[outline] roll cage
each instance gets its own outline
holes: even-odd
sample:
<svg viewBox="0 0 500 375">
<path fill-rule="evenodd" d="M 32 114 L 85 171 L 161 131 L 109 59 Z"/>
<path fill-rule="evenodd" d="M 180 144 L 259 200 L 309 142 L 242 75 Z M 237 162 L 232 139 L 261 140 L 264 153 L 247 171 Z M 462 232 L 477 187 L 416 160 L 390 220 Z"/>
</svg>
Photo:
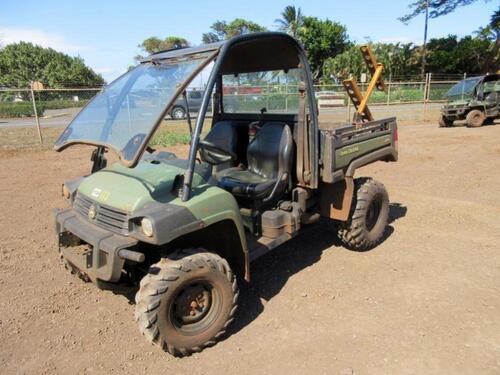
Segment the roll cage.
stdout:
<svg viewBox="0 0 500 375">
<path fill-rule="evenodd" d="M 296 68 L 303 68 L 304 80 L 304 93 L 306 98 L 310 117 L 304 119 L 299 112 L 297 116 L 297 128 L 294 132 L 294 137 L 299 137 L 303 134 L 301 143 L 306 145 L 297 152 L 297 158 L 302 158 L 307 161 L 307 178 L 303 179 L 298 175 L 299 183 L 314 188 L 318 187 L 318 151 L 317 112 L 313 93 L 312 76 L 304 50 L 296 40 L 286 34 L 269 32 L 243 35 L 231 39 L 221 45 L 206 87 L 192 136 L 187 169 L 184 178 L 181 200 L 187 201 L 191 193 L 191 187 L 198 145 L 211 94 L 216 86 L 216 99 L 214 103 L 214 116 L 213 123 L 223 113 L 222 108 L 221 82 L 223 74 L 234 74 L 274 70 L 286 70 Z M 263 120 L 273 118 L 273 114 L 262 113 L 259 117 Z M 300 152 L 306 150 L 307 156 Z"/>
<path fill-rule="evenodd" d="M 272 113 L 250 114 L 232 114 L 235 116 L 242 115 L 255 120 L 275 120 L 276 116 L 294 123 L 294 138 L 297 145 L 297 161 L 301 161 L 302 172 L 297 175 L 298 183 L 305 187 L 318 188 L 318 115 L 315 101 L 312 76 L 304 50 L 297 40 L 286 34 L 275 32 L 266 32 L 237 36 L 227 41 L 189 48 L 184 48 L 162 51 L 151 55 L 140 63 L 158 65 L 189 59 L 195 59 L 203 55 L 209 57 L 177 85 L 172 95 L 164 105 L 161 112 L 147 132 L 134 135 L 122 150 L 118 150 L 112 145 L 98 139 L 88 139 L 84 138 L 68 139 L 72 131 L 71 126 L 75 120 L 68 126 L 57 141 L 54 147 L 56 151 L 61 151 L 73 144 L 87 144 L 97 146 L 97 152 L 101 154 L 105 148 L 112 148 L 118 151 L 121 163 L 130 168 L 136 167 L 152 137 L 177 100 L 196 76 L 213 61 L 214 63 L 203 96 L 191 138 L 188 164 L 183 180 L 181 200 L 187 201 L 190 197 L 197 152 L 208 106 L 215 88 L 213 125 L 218 118 L 230 115 L 223 112 L 222 75 L 283 70 L 286 72 L 290 69 L 302 69 L 303 82 L 299 91 L 303 104 L 298 114 L 277 115 Z M 108 117 L 101 126 L 104 133 L 110 125 Z M 83 108 L 81 114 L 92 102 L 92 101 Z"/>
</svg>

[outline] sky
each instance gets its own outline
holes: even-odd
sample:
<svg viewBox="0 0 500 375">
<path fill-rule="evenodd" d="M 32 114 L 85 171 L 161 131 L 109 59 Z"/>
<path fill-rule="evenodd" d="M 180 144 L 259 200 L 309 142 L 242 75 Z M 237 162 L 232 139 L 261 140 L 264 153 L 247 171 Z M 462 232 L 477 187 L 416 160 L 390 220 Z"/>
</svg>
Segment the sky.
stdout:
<svg viewBox="0 0 500 375">
<path fill-rule="evenodd" d="M 231 21 L 235 18 L 249 19 L 271 29 L 276 29 L 275 20 L 287 4 L 301 8 L 304 15 L 330 19 L 346 25 L 350 38 L 357 42 L 373 41 L 422 43 L 423 37 L 423 15 L 405 25 L 396 19 L 408 11 L 408 4 L 415 0 L 324 0 L 255 0 L 247 1 L 229 0 L 211 1 L 193 0 L 189 1 L 151 0 L 146 1 L 90 0 L 75 2 L 64 0 L 26 0 L 20 1 L 0 0 L 0 42 L 4 45 L 22 40 L 31 42 L 75 56 L 81 56 L 85 62 L 109 82 L 116 78 L 134 63 L 133 58 L 142 51 L 136 46 L 150 36 L 164 37 L 172 35 L 185 37 L 192 45 L 200 44 L 202 33 L 209 31 L 211 24 L 217 20 Z M 464 36 L 487 24 L 491 15 L 499 4 L 499 0 L 479 1 L 474 4 L 460 9 L 449 15 L 429 21 L 429 38 L 453 34 Z"/>
</svg>

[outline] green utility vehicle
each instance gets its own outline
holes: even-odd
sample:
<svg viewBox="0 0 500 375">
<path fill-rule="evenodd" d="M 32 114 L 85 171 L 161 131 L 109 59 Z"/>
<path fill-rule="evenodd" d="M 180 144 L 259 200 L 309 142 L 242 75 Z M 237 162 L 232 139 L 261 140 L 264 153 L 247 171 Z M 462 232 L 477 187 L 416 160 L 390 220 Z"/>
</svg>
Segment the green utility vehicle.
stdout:
<svg viewBox="0 0 500 375">
<path fill-rule="evenodd" d="M 239 296 L 238 282 L 250 281 L 252 261 L 296 236 L 305 227 L 324 219 L 334 224 L 324 236 L 338 236 L 346 247 L 357 250 L 371 249 L 382 241 L 389 215 L 389 198 L 384 186 L 370 178 L 353 178 L 356 169 L 374 161 L 397 161 L 397 126 L 394 118 L 345 125 L 334 129 L 320 130 L 311 74 L 304 50 L 294 38 L 282 33 L 259 33 L 240 36 L 220 43 L 156 53 L 109 85 L 83 109 L 61 135 L 54 146 L 57 152 L 78 144 L 94 145 L 92 173 L 63 183 L 62 192 L 70 207 L 54 211 L 59 247 L 64 264 L 71 270 L 100 288 L 113 288 L 119 285 L 137 285 L 135 317 L 141 331 L 148 340 L 174 355 L 186 355 L 214 344 L 233 320 Z M 149 145 L 153 135 L 178 97 L 182 95 L 197 74 L 211 69 L 194 128 L 186 111 L 191 137 L 189 155 L 184 161 L 171 153 L 152 150 Z M 284 108 L 274 105 L 277 99 L 263 98 L 269 107 L 257 106 L 255 96 L 247 102 L 243 94 L 251 84 L 262 86 L 264 82 L 296 87 L 296 94 Z M 228 93 L 241 103 L 230 113 L 224 110 Z M 107 167 L 106 151 L 114 151 L 120 159 Z M 213 118 L 206 118 L 208 103 L 213 99 Z"/>
<path fill-rule="evenodd" d="M 468 127 L 479 127 L 485 124 L 489 124 L 493 123 L 495 119 L 500 118 L 500 74 L 490 74 L 484 76 L 469 78 L 461 81 L 451 88 L 447 94 L 448 101 L 441 109 L 441 117 L 439 121 L 439 127 L 446 127 L 453 126 L 455 120 L 465 120 Z"/>
</svg>

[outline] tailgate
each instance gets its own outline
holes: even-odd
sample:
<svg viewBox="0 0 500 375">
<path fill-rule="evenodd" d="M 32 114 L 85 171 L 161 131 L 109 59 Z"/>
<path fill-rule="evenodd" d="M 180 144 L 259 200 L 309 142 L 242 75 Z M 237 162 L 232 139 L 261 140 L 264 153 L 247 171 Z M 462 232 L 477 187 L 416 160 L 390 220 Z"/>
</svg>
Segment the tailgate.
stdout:
<svg viewBox="0 0 500 375">
<path fill-rule="evenodd" d="M 357 125 L 350 125 L 331 130 L 321 130 L 321 163 L 322 167 L 321 176 L 323 182 L 332 183 L 344 178 L 345 175 L 353 175 L 355 168 L 378 160 L 393 161 L 397 161 L 397 125 L 395 117 L 381 120 L 369 122 Z"/>
</svg>

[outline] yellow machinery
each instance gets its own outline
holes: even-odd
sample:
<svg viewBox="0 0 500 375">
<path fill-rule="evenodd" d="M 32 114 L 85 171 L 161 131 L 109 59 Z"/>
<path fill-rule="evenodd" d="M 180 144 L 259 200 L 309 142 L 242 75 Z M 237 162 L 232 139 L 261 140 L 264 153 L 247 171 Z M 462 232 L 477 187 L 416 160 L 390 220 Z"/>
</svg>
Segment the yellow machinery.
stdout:
<svg viewBox="0 0 500 375">
<path fill-rule="evenodd" d="M 364 97 L 359 88 L 355 79 L 353 78 L 343 81 L 343 84 L 356 110 L 353 120 L 356 123 L 368 121 L 372 121 L 373 117 L 367 105 L 369 99 L 375 87 L 376 88 L 381 91 L 386 91 L 386 86 L 383 79 L 382 74 L 384 68 L 383 64 L 377 62 L 376 58 L 367 44 L 360 47 L 360 49 L 371 75 L 371 79 L 364 95 Z"/>
</svg>

